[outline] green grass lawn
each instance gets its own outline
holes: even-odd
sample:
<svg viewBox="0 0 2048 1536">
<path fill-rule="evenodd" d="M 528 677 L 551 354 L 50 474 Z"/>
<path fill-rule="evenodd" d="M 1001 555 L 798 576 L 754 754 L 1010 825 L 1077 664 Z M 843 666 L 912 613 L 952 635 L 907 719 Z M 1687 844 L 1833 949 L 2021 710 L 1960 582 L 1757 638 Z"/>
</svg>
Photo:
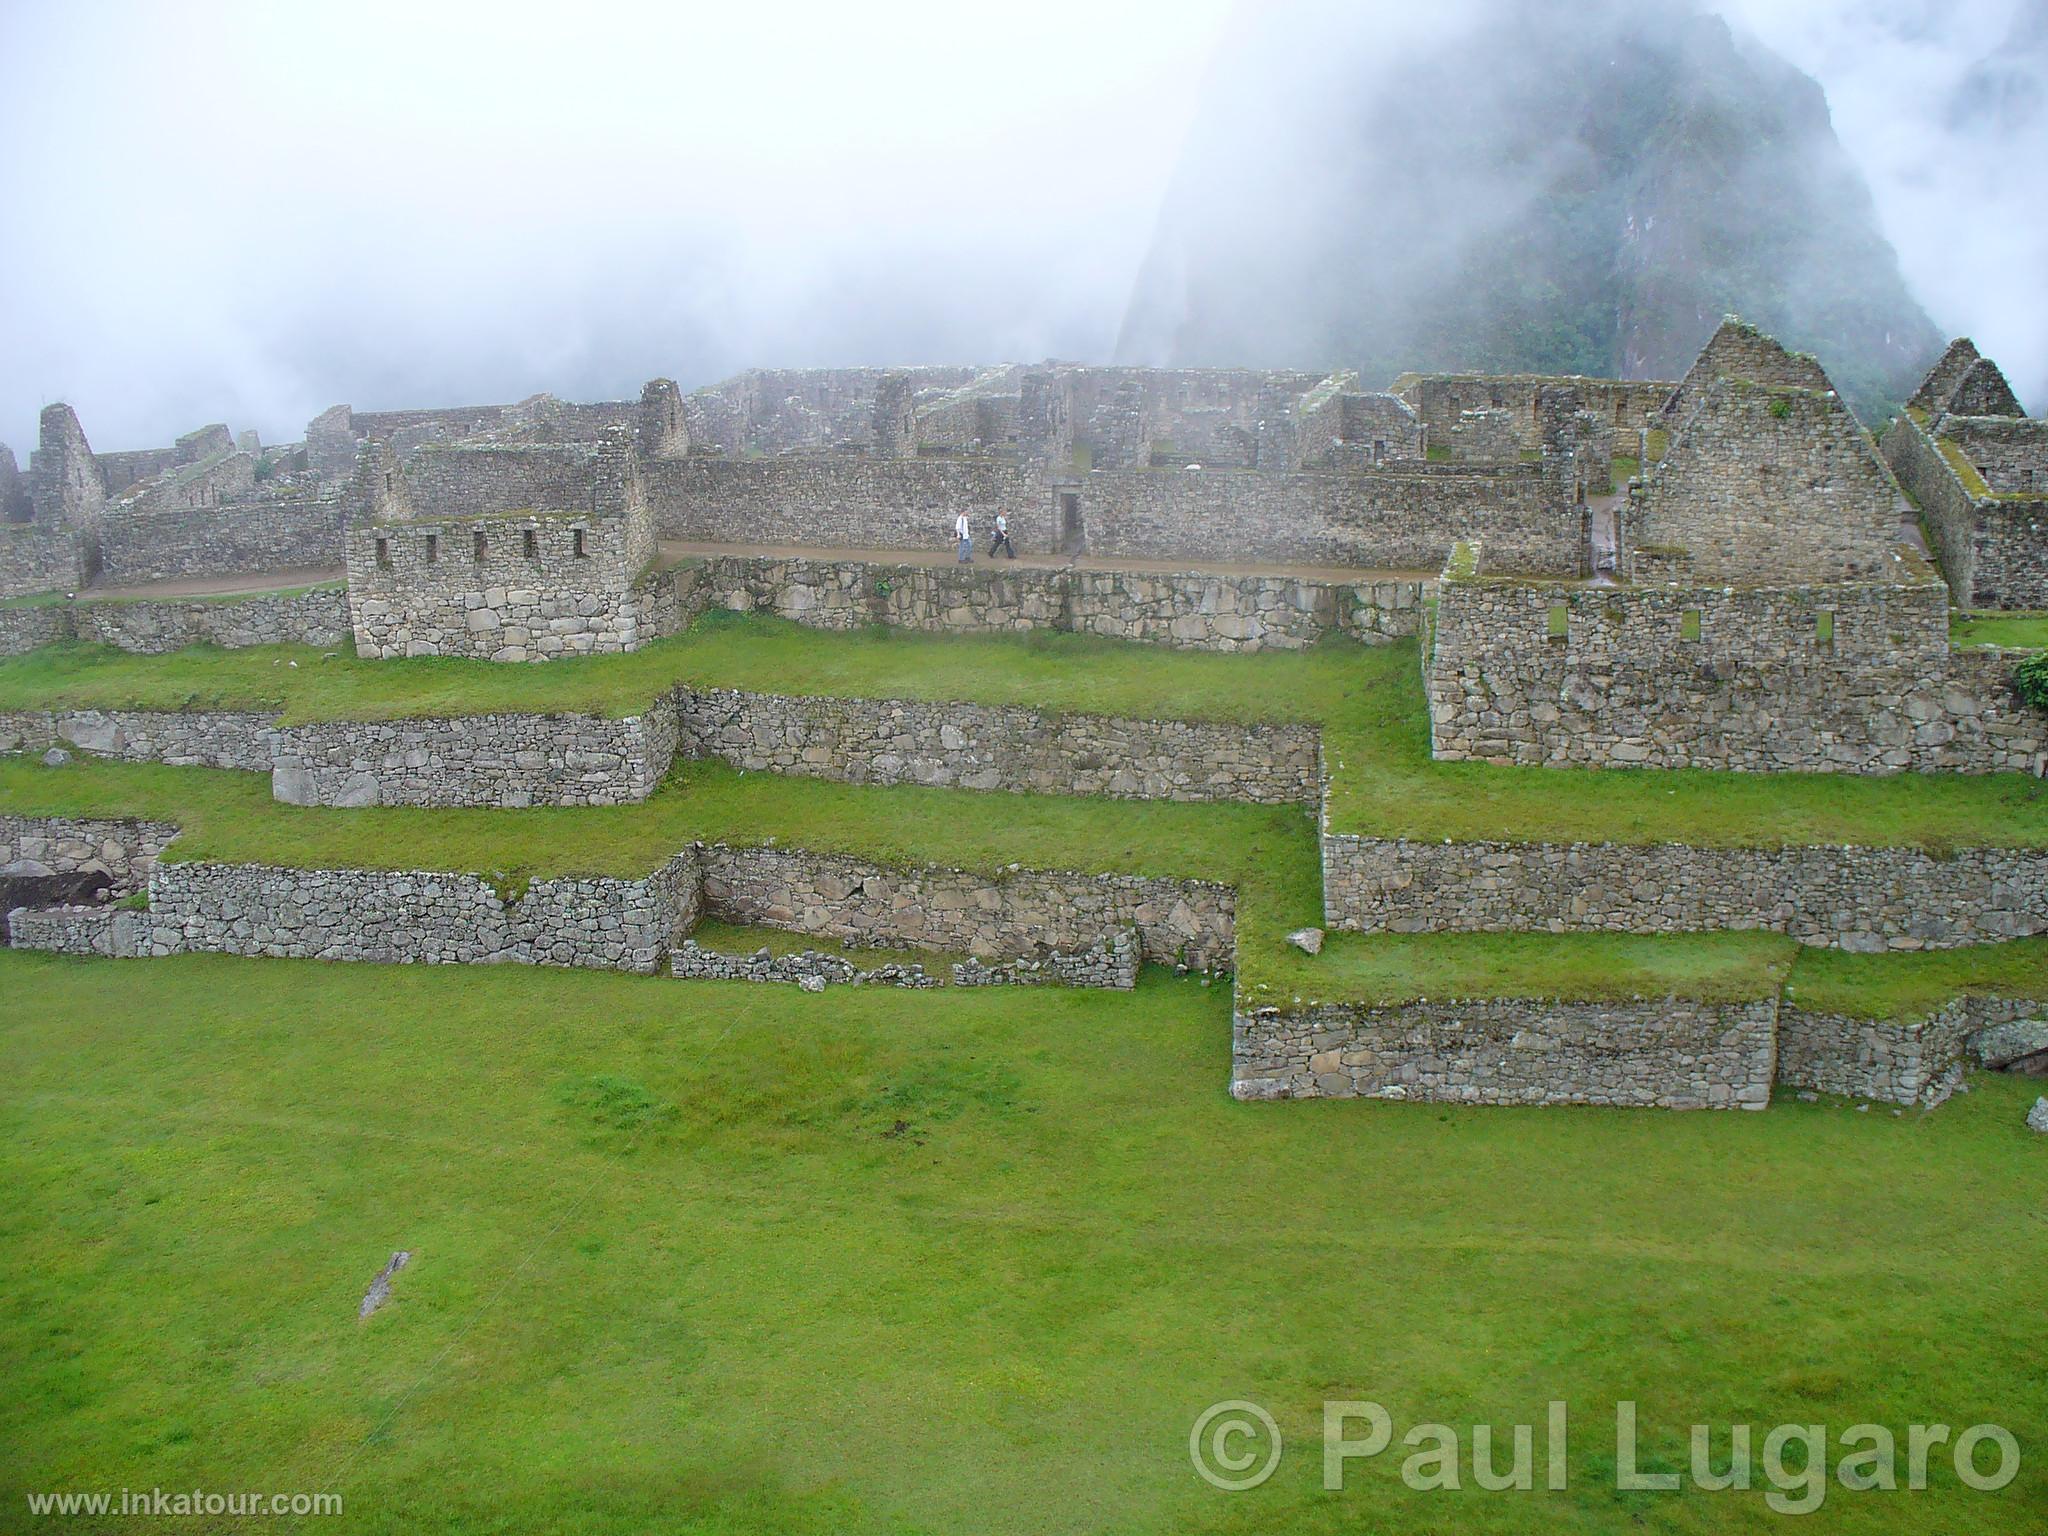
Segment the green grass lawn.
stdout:
<svg viewBox="0 0 2048 1536">
<path fill-rule="evenodd" d="M 1958 646 L 1996 646 L 2020 648 L 2048 648 L 2048 614 L 2028 613 L 1968 612 L 1955 615 L 1951 623 L 1951 642 Z"/>
<path fill-rule="evenodd" d="M 67 644 L 0 662 L 0 710 L 58 707 L 228 708 L 278 710 L 289 721 L 522 711 L 635 713 L 675 681 L 785 693 L 959 700 L 1152 718 L 1320 723 L 1333 773 L 1329 808 L 1333 830 L 1421 838 L 1692 843 L 1707 846 L 1843 843 L 1945 847 L 1968 845 L 2048 846 L 2048 789 L 2028 776 L 1744 774 L 1712 771 L 1528 769 L 1431 760 L 1415 642 L 1373 648 L 1335 641 L 1303 653 L 1216 654 L 1180 652 L 1073 636 L 939 637 L 888 631 L 821 633 L 776 620 L 716 615 L 687 634 L 632 654 L 518 667 L 451 659 L 371 662 L 294 647 L 223 651 L 203 647 L 157 658 Z"/>
<path fill-rule="evenodd" d="M 597 974 L 232 960 L 84 962 L 0 952 L 0 1232 L 0 1506 L 21 1529 L 26 1490 L 184 1487 L 339 1491 L 343 1516 L 291 1528 L 384 1532 L 1042 1532 L 1721 1533 L 1783 1529 L 1761 1493 L 1619 1493 L 1613 1485 L 1614 1403 L 1639 1402 L 1650 1466 L 1683 1469 L 1688 1423 L 1879 1425 L 2001 1423 L 2023 1447 L 2019 1480 L 1995 1495 L 1964 1490 L 1939 1454 L 1926 1492 L 1829 1492 L 1811 1531 L 2035 1533 L 2048 1497 L 2048 1379 L 2038 1367 L 2040 1278 L 2048 1269 L 2048 1151 L 2019 1124 L 2037 1083 L 1991 1077 L 1933 1114 L 1856 1114 L 1846 1104 L 1781 1102 L 1765 1115 L 1229 1101 L 1226 998 L 1154 973 L 1135 993 L 855 991 L 689 984 Z M 1399 1481 L 1400 1435 L 1419 1422 L 1538 1426 L 1553 1398 L 1571 1408 L 1567 1492 L 1491 1493 L 1466 1491 L 1413 1493 Z M 1188 1465 L 1191 1423 L 1224 1398 L 1265 1405 L 1289 1442 L 1277 1475 L 1256 1493 L 1215 1492 Z M 1321 1487 L 1320 1404 L 1335 1397 L 1385 1404 L 1397 1440 L 1336 1493 Z M 399 1247 L 414 1254 L 381 1313 L 356 1320 L 369 1281 Z"/>
</svg>

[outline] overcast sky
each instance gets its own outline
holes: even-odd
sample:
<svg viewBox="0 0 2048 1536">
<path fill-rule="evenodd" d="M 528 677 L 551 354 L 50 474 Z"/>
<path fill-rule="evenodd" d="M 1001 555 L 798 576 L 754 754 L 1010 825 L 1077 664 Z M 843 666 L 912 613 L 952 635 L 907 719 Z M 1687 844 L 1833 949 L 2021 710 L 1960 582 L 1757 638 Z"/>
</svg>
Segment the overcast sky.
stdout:
<svg viewBox="0 0 2048 1536">
<path fill-rule="evenodd" d="M 25 457 L 42 403 L 70 399 L 100 449 L 153 445 L 209 419 L 293 440 L 310 414 L 341 399 L 365 408 L 509 399 L 544 389 L 573 398 L 623 397 L 658 373 L 694 386 L 748 365 L 1107 357 L 1229 0 L 1046 0 L 1001 8 L 910 0 L 781 0 L 774 6 L 519 6 L 0 2 L 0 436 Z M 2002 38 L 2023 0 L 1714 0 L 1822 80 L 1920 297 L 1944 330 L 1968 330 L 2008 367 L 2031 408 L 2048 407 L 2048 113 L 1956 116 L 1957 83 Z M 2031 145 L 2034 159 L 1978 164 L 1991 142 Z"/>
</svg>

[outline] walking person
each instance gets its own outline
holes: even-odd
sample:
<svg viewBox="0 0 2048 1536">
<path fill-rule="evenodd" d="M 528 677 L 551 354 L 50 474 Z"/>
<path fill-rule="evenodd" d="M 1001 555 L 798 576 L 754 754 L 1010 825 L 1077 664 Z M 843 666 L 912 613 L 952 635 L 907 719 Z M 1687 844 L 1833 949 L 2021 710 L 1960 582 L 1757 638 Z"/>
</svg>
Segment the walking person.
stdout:
<svg viewBox="0 0 2048 1536">
<path fill-rule="evenodd" d="M 971 523 L 966 512 L 962 511 L 956 518 L 954 529 L 957 546 L 957 563 L 973 563 Z"/>
<path fill-rule="evenodd" d="M 994 559 L 999 553 L 1007 552 L 1007 558 L 1014 560 L 1016 556 L 1016 551 L 1008 533 L 1007 517 L 999 512 L 995 518 L 995 537 L 989 549 L 990 558 Z"/>
</svg>

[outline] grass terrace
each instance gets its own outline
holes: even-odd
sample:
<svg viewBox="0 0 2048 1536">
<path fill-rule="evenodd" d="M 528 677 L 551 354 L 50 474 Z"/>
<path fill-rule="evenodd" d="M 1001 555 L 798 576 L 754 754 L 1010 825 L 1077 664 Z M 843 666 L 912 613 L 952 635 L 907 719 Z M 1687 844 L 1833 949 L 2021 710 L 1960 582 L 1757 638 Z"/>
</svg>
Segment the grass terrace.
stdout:
<svg viewBox="0 0 2048 1536">
<path fill-rule="evenodd" d="M 1579 999 L 1682 996 L 1729 1000 L 1774 991 L 1796 946 L 1778 935 L 1331 935 L 1313 958 L 1285 943 L 1287 931 L 1321 923 L 1320 864 L 1312 819 L 1298 809 L 990 794 L 915 786 L 880 788 L 734 771 L 719 764 L 680 764 L 653 798 L 635 806 L 522 809 L 306 808 L 277 803 L 261 774 L 81 760 L 54 770 L 20 757 L 0 759 L 0 811 L 43 816 L 135 816 L 173 821 L 186 829 L 165 857 L 310 867 L 437 869 L 487 872 L 509 893 L 534 876 L 646 873 L 690 841 L 796 846 L 899 865 L 938 865 L 994 873 L 1011 866 L 1221 881 L 1237 888 L 1239 977 L 1248 1002 L 1341 1001 L 1394 1004 L 1422 997 L 1552 996 Z"/>
<path fill-rule="evenodd" d="M 243 709 L 279 712 L 287 722 L 530 711 L 634 715 L 674 683 L 786 693 L 964 701 L 1151 718 L 1319 723 L 1332 776 L 1328 808 L 1332 830 L 1387 837 L 1757 846 L 1822 843 L 1944 848 L 1977 845 L 2048 847 L 2048 786 L 2026 776 L 1749 774 L 1718 771 L 1529 769 L 1432 760 L 1415 641 L 1374 648 L 1333 640 L 1306 652 L 1192 653 L 1063 634 L 1020 638 L 931 636 L 894 631 L 822 632 L 767 618 L 714 615 L 684 635 L 634 653 L 519 667 L 450 658 L 371 662 L 302 647 L 191 650 L 154 657 L 74 644 L 48 647 L 0 663 L 0 710 L 66 708 Z M 982 806 L 976 817 L 1013 815 Z"/>
<path fill-rule="evenodd" d="M 1967 647 L 1992 646 L 2021 649 L 2048 648 L 2048 614 L 2031 612 L 1960 612 L 1951 616 L 1951 638 L 1954 645 Z"/>
<path fill-rule="evenodd" d="M 2019 1121 L 2038 1084 L 1990 1076 L 1934 1115 L 1857 1114 L 1845 1102 L 1781 1102 L 1767 1115 L 1229 1101 L 1227 997 L 1153 972 L 1134 993 L 795 989 L 499 968 L 340 966 L 216 957 L 86 962 L 0 951 L 0 1173 L 9 1195 L 0 1213 L 0 1492 L 19 1521 L 28 1488 L 331 1489 L 345 1504 L 319 1530 L 865 1536 L 869 1533 L 1420 1533 L 1649 1532 L 1691 1536 L 1780 1529 L 1764 1492 L 1618 1492 L 1614 1404 L 1639 1402 L 1647 1468 L 1683 1472 L 1689 1423 L 1757 1425 L 1881 1423 L 1898 1438 L 1900 1491 L 1852 1492 L 1828 1480 L 1816 1532 L 2032 1534 L 2048 1497 L 2048 1378 L 2036 1367 L 2048 1166 Z M 1398 1475 L 1413 1424 L 1470 1426 L 1535 1425 L 1539 1488 L 1549 1401 L 1570 1406 L 1566 1490 L 1412 1492 Z M 1235 1398 L 1266 1406 L 1288 1442 L 1278 1473 L 1255 1493 L 1218 1493 L 1189 1468 L 1189 1428 L 1208 1405 Z M 2024 1449 L 2017 1480 L 1997 1494 L 1967 1490 L 1938 1450 L 1924 1491 L 1904 1491 L 1907 1425 L 2000 1423 Z M 1322 1488 L 1321 1403 L 1369 1398 L 1393 1415 L 1393 1448 Z M 413 1253 L 382 1311 L 357 1321 L 363 1290 L 396 1248 Z"/>
</svg>

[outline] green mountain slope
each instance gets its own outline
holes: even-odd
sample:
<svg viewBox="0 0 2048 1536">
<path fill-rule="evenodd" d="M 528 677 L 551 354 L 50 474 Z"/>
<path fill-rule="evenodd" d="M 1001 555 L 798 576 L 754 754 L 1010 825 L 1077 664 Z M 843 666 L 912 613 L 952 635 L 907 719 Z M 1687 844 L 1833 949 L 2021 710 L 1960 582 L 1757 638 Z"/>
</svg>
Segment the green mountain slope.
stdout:
<svg viewBox="0 0 2048 1536">
<path fill-rule="evenodd" d="M 1388 30 L 1390 11 L 1304 0 L 1247 7 L 1220 55 L 1136 289 L 1118 349 L 1123 360 L 1195 365 L 1354 366 L 1376 381 L 1408 368 L 1678 376 L 1723 314 L 1737 311 L 1793 345 L 1817 353 L 1849 396 L 1867 406 L 1905 394 L 1942 339 L 1905 287 L 1862 180 L 1835 137 L 1820 88 L 1809 78 L 1683 0 L 1664 7 L 1540 6 L 1481 0 Z"/>
</svg>

